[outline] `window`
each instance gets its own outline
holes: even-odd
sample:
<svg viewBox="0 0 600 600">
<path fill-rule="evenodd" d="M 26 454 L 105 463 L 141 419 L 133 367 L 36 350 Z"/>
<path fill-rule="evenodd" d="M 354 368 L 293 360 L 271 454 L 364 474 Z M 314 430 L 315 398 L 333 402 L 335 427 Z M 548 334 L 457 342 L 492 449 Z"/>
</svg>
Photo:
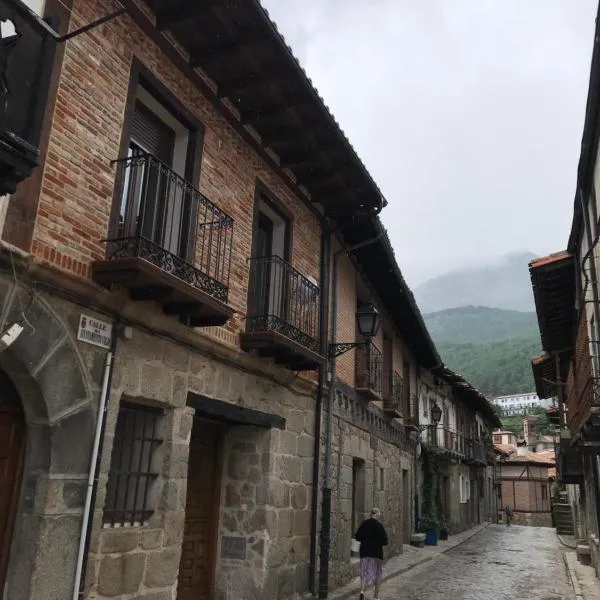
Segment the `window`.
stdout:
<svg viewBox="0 0 600 600">
<path fill-rule="evenodd" d="M 156 463 L 157 449 L 162 442 L 157 433 L 158 421 L 163 411 L 150 407 L 122 402 L 119 411 L 115 432 L 104 514 L 104 525 L 111 527 L 129 527 L 144 525 L 153 513 L 155 496 L 154 489 L 158 471 Z"/>
<path fill-rule="evenodd" d="M 384 491 L 385 487 L 385 472 L 384 468 L 380 468 L 379 471 L 379 489 Z"/>
<path fill-rule="evenodd" d="M 256 259 L 251 286 L 251 308 L 250 313 L 254 315 L 272 315 L 276 317 L 285 316 L 287 298 L 286 293 L 291 286 L 291 274 L 285 264 L 289 257 L 290 231 L 289 220 L 264 193 L 258 191 L 256 198 L 256 213 L 255 218 L 252 256 Z M 304 292 L 303 297 L 298 299 L 310 303 L 312 299 L 306 294 L 308 290 L 298 290 Z"/>
<path fill-rule="evenodd" d="M 459 475 L 460 497 L 460 503 L 467 503 L 470 498 L 470 479 L 463 475 Z"/>
<path fill-rule="evenodd" d="M 541 491 L 542 501 L 547 501 L 548 497 L 548 493 L 547 486 L 546 484 L 542 484 L 541 487 Z"/>
</svg>

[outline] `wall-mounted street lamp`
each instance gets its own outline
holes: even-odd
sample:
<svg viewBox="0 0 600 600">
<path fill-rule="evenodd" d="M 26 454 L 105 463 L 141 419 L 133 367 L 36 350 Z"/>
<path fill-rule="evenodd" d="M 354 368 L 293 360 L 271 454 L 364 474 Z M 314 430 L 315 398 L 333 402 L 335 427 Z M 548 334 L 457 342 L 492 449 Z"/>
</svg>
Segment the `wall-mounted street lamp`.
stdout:
<svg viewBox="0 0 600 600">
<path fill-rule="evenodd" d="M 377 335 L 381 322 L 381 316 L 373 304 L 364 304 L 357 310 L 356 317 L 358 330 L 361 336 L 368 341 L 354 342 L 332 343 L 329 346 L 329 357 L 334 358 L 356 347 L 369 344 L 371 339 Z"/>
<path fill-rule="evenodd" d="M 442 416 L 442 410 L 436 402 L 432 405 L 430 413 L 431 413 L 431 418 L 433 426 L 433 442 L 436 447 L 438 446 L 437 428 Z"/>
</svg>

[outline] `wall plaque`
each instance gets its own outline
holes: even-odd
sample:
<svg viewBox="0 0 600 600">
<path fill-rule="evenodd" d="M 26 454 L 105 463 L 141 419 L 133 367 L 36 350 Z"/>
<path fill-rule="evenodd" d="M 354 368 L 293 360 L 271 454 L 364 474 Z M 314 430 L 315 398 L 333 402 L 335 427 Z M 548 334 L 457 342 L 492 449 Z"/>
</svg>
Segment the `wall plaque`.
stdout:
<svg viewBox="0 0 600 600">
<path fill-rule="evenodd" d="M 246 559 L 246 549 L 247 541 L 245 537 L 241 537 L 223 536 L 221 542 L 221 558 L 226 559 L 231 559 L 242 560 Z"/>
</svg>

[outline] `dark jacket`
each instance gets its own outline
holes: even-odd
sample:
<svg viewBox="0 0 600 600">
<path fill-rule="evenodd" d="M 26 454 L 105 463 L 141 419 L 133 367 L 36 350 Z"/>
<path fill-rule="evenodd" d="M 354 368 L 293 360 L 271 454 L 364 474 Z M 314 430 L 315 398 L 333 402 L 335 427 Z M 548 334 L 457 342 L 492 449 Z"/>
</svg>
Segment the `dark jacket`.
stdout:
<svg viewBox="0 0 600 600">
<path fill-rule="evenodd" d="M 388 538 L 384 527 L 377 519 L 369 518 L 361 523 L 354 538 L 361 543 L 360 548 L 360 558 L 374 558 L 383 559 L 383 546 L 388 545 Z"/>
</svg>

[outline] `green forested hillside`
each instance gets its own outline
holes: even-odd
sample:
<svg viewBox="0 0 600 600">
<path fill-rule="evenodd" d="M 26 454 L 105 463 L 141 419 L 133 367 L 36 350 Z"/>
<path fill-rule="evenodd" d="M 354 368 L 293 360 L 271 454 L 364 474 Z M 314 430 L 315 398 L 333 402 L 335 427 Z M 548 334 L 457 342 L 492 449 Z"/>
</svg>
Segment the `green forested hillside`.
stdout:
<svg viewBox="0 0 600 600">
<path fill-rule="evenodd" d="M 463 375 L 485 394 L 491 398 L 500 395 L 531 391 L 535 390 L 531 368 L 531 358 L 540 352 L 540 345 L 537 337 L 530 337 L 477 344 L 455 344 L 448 342 L 442 342 L 437 344 L 440 355 L 449 368 Z"/>
<path fill-rule="evenodd" d="M 448 367 L 464 376 L 490 398 L 501 395 L 535 390 L 531 369 L 531 358 L 540 352 L 540 342 L 536 322 L 535 313 L 527 313 L 482 307 L 462 307 L 424 315 L 425 320 L 442 358 Z"/>
<path fill-rule="evenodd" d="M 476 306 L 463 307 L 445 310 L 424 315 L 429 330 L 433 338 L 438 342 L 446 341 L 456 343 L 481 343 L 519 338 L 529 338 L 538 336 L 538 331 L 536 315 L 532 312 L 524 312 Z"/>
</svg>

